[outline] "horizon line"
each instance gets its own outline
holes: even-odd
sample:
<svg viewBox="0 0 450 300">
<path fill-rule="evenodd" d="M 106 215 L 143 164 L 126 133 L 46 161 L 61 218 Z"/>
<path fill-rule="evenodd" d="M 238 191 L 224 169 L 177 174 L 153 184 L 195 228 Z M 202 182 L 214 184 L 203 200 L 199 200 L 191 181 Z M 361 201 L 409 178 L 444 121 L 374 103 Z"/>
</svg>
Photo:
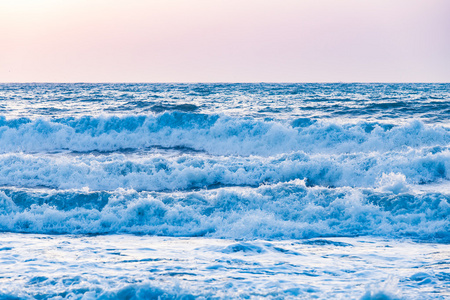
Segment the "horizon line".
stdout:
<svg viewBox="0 0 450 300">
<path fill-rule="evenodd" d="M 0 84 L 450 84 L 450 81 L 446 82 L 442 81 L 376 81 L 247 81 L 249 82 L 244 81 L 240 82 L 236 81 L 69 81 L 65 82 L 51 81 L 23 81 L 18 82 L 13 81 L 9 82 L 0 82 Z"/>
</svg>

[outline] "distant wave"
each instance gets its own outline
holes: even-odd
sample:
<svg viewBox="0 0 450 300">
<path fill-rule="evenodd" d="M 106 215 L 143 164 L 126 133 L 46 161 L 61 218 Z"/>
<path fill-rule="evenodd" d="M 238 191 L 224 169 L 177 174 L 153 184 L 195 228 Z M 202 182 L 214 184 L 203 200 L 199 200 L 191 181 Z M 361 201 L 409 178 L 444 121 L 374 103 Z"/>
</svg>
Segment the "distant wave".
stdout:
<svg viewBox="0 0 450 300">
<path fill-rule="evenodd" d="M 30 152 L 68 150 L 73 151 L 114 151 L 122 149 L 142 149 L 156 146 L 169 147 L 184 147 L 207 152 L 214 155 L 239 155 L 243 156 L 256 155 L 267 156 L 295 151 L 303 151 L 309 153 L 351 153 L 356 152 L 404 150 L 409 147 L 446 146 L 450 143 L 450 128 L 443 125 L 426 125 L 419 121 L 415 121 L 402 125 L 361 122 L 354 124 L 343 124 L 330 121 L 318 121 L 302 118 L 291 122 L 273 121 L 186 112 L 173 111 L 155 115 L 122 116 L 65 118 L 51 120 L 41 119 L 32 120 L 25 118 L 12 119 L 0 118 L 0 153 L 13 152 Z"/>
</svg>

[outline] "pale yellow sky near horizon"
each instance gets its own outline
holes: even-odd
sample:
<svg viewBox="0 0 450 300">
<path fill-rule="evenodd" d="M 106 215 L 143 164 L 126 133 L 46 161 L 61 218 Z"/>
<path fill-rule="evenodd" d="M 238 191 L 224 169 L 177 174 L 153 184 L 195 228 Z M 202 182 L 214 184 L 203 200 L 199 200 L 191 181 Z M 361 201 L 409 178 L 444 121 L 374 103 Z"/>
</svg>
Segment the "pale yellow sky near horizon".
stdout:
<svg viewBox="0 0 450 300">
<path fill-rule="evenodd" d="M 154 0 L 150 1 L 128 0 L 0 0 L 0 82 L 262 82 L 450 82 L 450 1 L 444 0 L 377 0 L 305 0 L 301 1 L 209 0 Z"/>
</svg>

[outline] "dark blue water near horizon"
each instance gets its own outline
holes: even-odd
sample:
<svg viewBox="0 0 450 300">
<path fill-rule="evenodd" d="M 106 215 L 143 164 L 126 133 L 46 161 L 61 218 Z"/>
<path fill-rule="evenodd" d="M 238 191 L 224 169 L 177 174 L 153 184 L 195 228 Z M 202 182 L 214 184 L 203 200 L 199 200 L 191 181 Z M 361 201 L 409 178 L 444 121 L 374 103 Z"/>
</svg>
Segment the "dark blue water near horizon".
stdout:
<svg viewBox="0 0 450 300">
<path fill-rule="evenodd" d="M 420 84 L 404 83 L 389 84 L 385 83 L 317 83 L 295 84 L 259 83 L 185 84 L 179 83 L 143 84 L 94 84 L 84 83 L 64 84 L 52 83 L 42 84 L 38 83 L 16 84 L 1 84 L 1 113 L 15 113 L 31 117 L 88 114 L 159 113 L 172 110 L 188 112 L 225 113 L 229 115 L 246 116 L 261 118 L 267 117 L 276 119 L 301 117 L 312 118 L 337 118 L 396 119 L 415 119 L 419 118 L 425 122 L 445 122 L 450 117 L 450 104 L 448 100 L 450 87 L 448 83 L 436 84 L 424 83 Z"/>
</svg>

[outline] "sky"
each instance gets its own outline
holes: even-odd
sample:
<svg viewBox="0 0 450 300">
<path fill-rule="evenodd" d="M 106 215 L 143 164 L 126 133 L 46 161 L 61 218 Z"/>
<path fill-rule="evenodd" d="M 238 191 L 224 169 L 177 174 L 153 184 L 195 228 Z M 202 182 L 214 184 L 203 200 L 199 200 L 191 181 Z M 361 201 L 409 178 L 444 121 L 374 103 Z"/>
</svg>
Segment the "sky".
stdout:
<svg viewBox="0 0 450 300">
<path fill-rule="evenodd" d="M 0 82 L 450 82 L 450 1 L 442 0 L 222 0 L 0 0 Z"/>
</svg>

